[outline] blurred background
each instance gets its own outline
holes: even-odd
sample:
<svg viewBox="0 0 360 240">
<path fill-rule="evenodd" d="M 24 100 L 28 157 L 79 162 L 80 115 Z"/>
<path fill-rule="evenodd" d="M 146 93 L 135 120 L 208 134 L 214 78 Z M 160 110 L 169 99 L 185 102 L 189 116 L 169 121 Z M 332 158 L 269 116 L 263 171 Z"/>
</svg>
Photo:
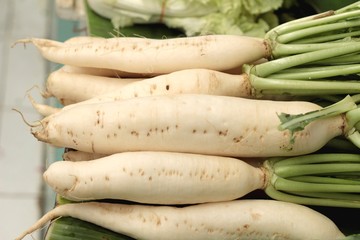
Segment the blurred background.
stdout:
<svg viewBox="0 0 360 240">
<path fill-rule="evenodd" d="M 59 158 L 59 150 L 48 147 L 36 140 L 30 133 L 30 129 L 22 119 L 19 113 L 13 110 L 13 108 L 22 112 L 26 120 L 30 122 L 38 121 L 40 117 L 32 107 L 27 97 L 28 91 L 38 102 L 44 102 L 36 85 L 42 89 L 49 72 L 58 67 L 44 60 L 33 46 L 25 46 L 21 44 L 11 47 L 17 39 L 31 37 L 36 37 L 63 40 L 75 35 L 83 34 L 83 28 L 77 19 L 62 19 L 56 13 L 55 0 L 0 0 L 1 5 L 0 12 L 0 214 L 0 239 L 13 239 L 32 224 L 48 209 L 54 206 L 54 195 L 43 186 L 42 175 L 43 169 L 51 162 Z M 34 239 L 40 239 L 40 232 L 33 235 Z M 29 235 L 26 239 L 32 239 Z"/>
</svg>

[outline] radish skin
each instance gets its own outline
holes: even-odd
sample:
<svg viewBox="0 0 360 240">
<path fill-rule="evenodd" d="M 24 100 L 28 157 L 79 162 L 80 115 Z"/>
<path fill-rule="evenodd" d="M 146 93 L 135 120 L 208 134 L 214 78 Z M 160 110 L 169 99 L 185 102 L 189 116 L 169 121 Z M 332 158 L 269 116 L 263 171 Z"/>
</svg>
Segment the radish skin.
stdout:
<svg viewBox="0 0 360 240">
<path fill-rule="evenodd" d="M 311 153 L 319 149 L 334 137 L 342 135 L 348 131 L 348 127 L 343 115 L 316 120 L 307 125 L 304 130 L 294 133 L 296 141 L 292 144 L 290 131 L 286 130 L 282 131 L 278 129 L 280 122 L 277 114 L 283 113 L 292 114 L 306 113 L 322 108 L 314 103 L 297 101 L 278 101 L 246 99 L 237 97 L 202 95 L 179 94 L 181 95 L 157 96 L 130 99 L 122 101 L 94 104 L 79 105 L 59 112 L 49 116 L 40 121 L 39 125 L 31 128 L 32 134 L 41 141 L 60 147 L 65 147 L 82 151 L 106 154 L 129 151 L 160 151 L 183 152 L 214 155 L 241 157 L 256 157 L 291 156 Z"/>
<path fill-rule="evenodd" d="M 123 78 L 115 78 L 72 73 L 68 73 L 60 69 L 51 73 L 48 78 L 46 82 L 46 90 L 43 95 L 45 98 L 54 97 L 58 99 L 61 104 L 66 105 L 72 104 L 77 102 L 84 101 L 91 98 L 108 92 L 113 91 L 113 89 L 121 88 L 130 83 L 142 80 L 143 79 Z"/>
<path fill-rule="evenodd" d="M 172 204 L 188 204 L 225 201 L 237 199 L 257 189 L 264 189 L 267 183 L 265 173 L 260 168 L 256 168 L 243 161 L 233 158 L 202 155 L 164 152 L 124 152 L 89 161 L 74 162 L 64 161 L 59 161 L 52 163 L 43 175 L 46 183 L 60 195 L 70 200 L 77 201 L 105 199 L 114 199 L 127 200 L 142 203 L 174 205 Z"/>
<path fill-rule="evenodd" d="M 32 95 L 28 95 L 28 97 L 31 103 L 34 108 L 40 115 L 44 116 L 48 116 L 58 112 L 59 110 L 59 108 L 53 107 L 47 104 L 44 104 L 38 103 L 30 96 Z"/>
<path fill-rule="evenodd" d="M 270 50 L 268 44 L 262 39 L 243 36 L 219 35 L 209 35 L 183 38 L 163 39 L 129 38 L 123 37 L 111 38 L 99 41 L 90 42 L 89 44 L 68 44 L 47 39 L 31 38 L 18 40 L 16 43 L 33 43 L 39 50 L 44 58 L 50 61 L 68 65 L 84 67 L 93 67 L 111 69 L 135 73 L 155 73 L 160 74 L 173 72 L 178 70 L 196 68 L 205 68 L 222 71 L 223 70 L 233 69 L 248 63 L 252 63 L 260 59 L 270 57 Z"/>
<path fill-rule="evenodd" d="M 202 204 L 179 208 L 168 206 L 131 205 L 111 203 L 87 202 L 59 205 L 45 215 L 29 229 L 19 236 L 18 240 L 35 231 L 53 219 L 63 216 L 68 216 L 80 219 L 137 239 L 160 240 L 177 239 L 181 240 L 188 239 L 195 240 L 212 239 L 216 240 L 223 239 L 284 239 L 301 240 L 323 239 L 332 240 L 341 239 L 345 237 L 332 220 L 306 206 L 273 200 L 262 200 L 250 199 L 248 200 L 236 200 L 227 202 L 211 203 Z"/>
</svg>

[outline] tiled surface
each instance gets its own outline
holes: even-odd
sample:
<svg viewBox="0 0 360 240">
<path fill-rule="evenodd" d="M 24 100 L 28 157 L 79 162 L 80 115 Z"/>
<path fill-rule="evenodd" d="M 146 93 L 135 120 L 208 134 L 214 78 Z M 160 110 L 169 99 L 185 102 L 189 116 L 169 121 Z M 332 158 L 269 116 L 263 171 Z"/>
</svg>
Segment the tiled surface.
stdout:
<svg viewBox="0 0 360 240">
<path fill-rule="evenodd" d="M 42 173 L 47 157 L 44 145 L 39 142 L 30 134 L 30 130 L 18 113 L 11 109 L 15 108 L 23 113 L 26 120 L 31 122 L 39 119 L 40 117 L 31 106 L 26 96 L 26 92 L 35 85 L 42 86 L 47 76 L 48 63 L 43 60 L 34 47 L 18 45 L 11 49 L 11 45 L 19 38 L 33 37 L 49 37 L 52 32 L 50 24 L 53 17 L 52 8 L 53 2 L 44 0 L 0 0 L 1 4 L 0 13 L 0 213 L 0 239 L 13 239 L 38 219 L 42 213 L 43 203 L 42 199 L 43 190 Z M 40 239 L 40 231 L 31 236 L 25 239 Z M 37 100 L 42 100 L 35 89 L 30 92 Z"/>
</svg>

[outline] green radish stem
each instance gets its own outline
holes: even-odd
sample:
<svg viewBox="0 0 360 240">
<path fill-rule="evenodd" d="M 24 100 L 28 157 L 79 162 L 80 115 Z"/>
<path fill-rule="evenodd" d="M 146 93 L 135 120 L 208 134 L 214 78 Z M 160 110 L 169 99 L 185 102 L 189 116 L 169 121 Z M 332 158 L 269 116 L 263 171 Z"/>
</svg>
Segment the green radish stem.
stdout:
<svg viewBox="0 0 360 240">
<path fill-rule="evenodd" d="M 276 27 L 271 30 L 266 34 L 265 38 L 270 39 L 276 39 L 277 42 L 285 43 L 298 40 L 299 39 L 306 38 L 310 35 L 315 35 L 319 32 L 323 32 L 329 30 L 334 30 L 332 29 L 328 29 L 328 25 L 331 25 L 338 22 L 345 23 L 349 20 L 355 19 L 359 16 L 359 12 L 360 12 L 358 3 L 355 3 L 334 11 L 329 11 L 311 16 L 306 17 L 285 23 Z M 310 29 L 314 30 L 315 27 L 318 31 L 306 31 L 306 29 Z M 339 29 L 344 31 L 344 25 Z M 334 34 L 332 31 L 330 34 Z"/>
<path fill-rule="evenodd" d="M 276 73 L 280 71 L 288 68 L 306 64 L 309 63 L 331 58 L 341 56 L 348 54 L 358 53 L 360 50 L 360 42 L 355 42 L 339 48 L 336 47 L 318 50 L 313 51 L 277 59 L 260 64 L 252 67 L 250 73 L 260 77 L 266 77 L 272 74 Z"/>
<path fill-rule="evenodd" d="M 360 73 L 360 64 L 340 64 L 342 65 L 330 66 L 311 67 L 305 68 L 292 68 L 284 70 L 274 74 L 269 75 L 268 78 L 285 79 L 306 80 L 310 80 L 317 79 L 321 80 L 325 78 L 334 77 L 343 75 L 356 74 Z M 347 84 L 347 82 L 338 80 L 339 85 L 342 84 Z M 334 80 L 327 82 L 328 84 Z M 350 88 L 352 87 L 354 86 L 350 86 Z M 352 83 L 354 82 L 349 82 Z"/>
<path fill-rule="evenodd" d="M 274 199 L 290 201 L 295 203 L 325 206 L 359 208 L 359 196 L 360 186 L 359 178 L 360 154 L 334 153 L 328 153 L 326 154 L 313 154 L 293 157 L 286 159 L 268 159 L 264 164 L 271 173 L 270 182 L 265 189 L 266 194 Z M 351 174 L 344 178 L 342 175 L 346 176 L 347 172 Z"/>
<path fill-rule="evenodd" d="M 360 135 L 356 126 L 360 120 L 360 110 L 355 103 L 359 99 L 360 95 L 356 95 L 352 98 L 348 95 L 342 100 L 327 107 L 304 114 L 294 115 L 283 113 L 279 114 L 279 117 L 282 123 L 279 127 L 279 129 L 284 130 L 286 129 L 291 131 L 292 134 L 298 131 L 302 131 L 306 125 L 313 121 L 323 118 L 328 118 L 332 116 L 338 116 L 344 113 L 345 118 L 349 129 L 345 135 L 348 139 L 358 147 L 360 147 Z M 291 142 L 295 142 L 295 137 L 291 138 Z"/>
</svg>

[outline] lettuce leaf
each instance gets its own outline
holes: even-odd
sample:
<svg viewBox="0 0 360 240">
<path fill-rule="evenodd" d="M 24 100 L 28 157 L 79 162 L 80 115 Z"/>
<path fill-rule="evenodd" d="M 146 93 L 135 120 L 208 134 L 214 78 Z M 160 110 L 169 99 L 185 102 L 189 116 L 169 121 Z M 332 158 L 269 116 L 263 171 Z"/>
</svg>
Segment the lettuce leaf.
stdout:
<svg viewBox="0 0 360 240">
<path fill-rule="evenodd" d="M 143 24 L 162 23 L 169 27 L 183 30 L 186 36 L 190 36 L 210 34 L 224 34 L 245 35 L 257 37 L 263 37 L 267 31 L 273 27 L 277 26 L 279 22 L 274 12 L 282 6 L 284 0 L 268 0 L 266 1 L 258 0 L 164 0 L 88 0 L 89 4 L 93 11 L 104 17 L 109 18 L 116 29 L 131 26 L 137 24 Z"/>
</svg>

